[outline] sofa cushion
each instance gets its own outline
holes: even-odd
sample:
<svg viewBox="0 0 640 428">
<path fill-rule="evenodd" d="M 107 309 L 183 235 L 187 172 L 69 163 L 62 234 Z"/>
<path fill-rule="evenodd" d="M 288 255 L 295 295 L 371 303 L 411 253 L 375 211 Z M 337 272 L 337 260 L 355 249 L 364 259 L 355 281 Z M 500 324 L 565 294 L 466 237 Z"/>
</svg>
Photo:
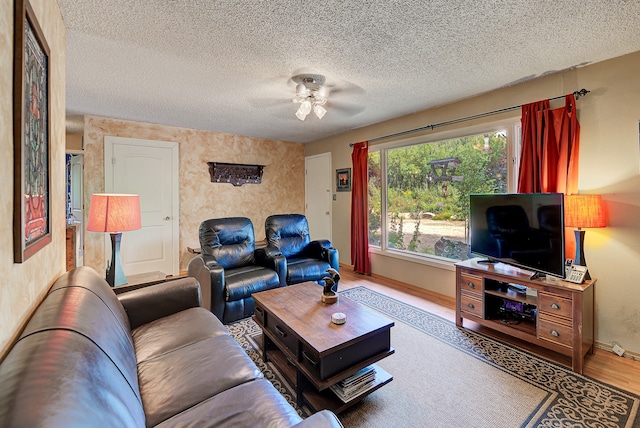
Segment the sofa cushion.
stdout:
<svg viewBox="0 0 640 428">
<path fill-rule="evenodd" d="M 166 353 L 205 339 L 222 335 L 229 335 L 228 330 L 221 324 L 211 320 L 218 320 L 211 312 L 200 308 L 192 308 L 159 319 L 141 326 L 132 331 L 136 357 L 138 364 Z"/>
<path fill-rule="evenodd" d="M 287 283 L 292 284 L 308 281 L 317 281 L 321 279 L 325 276 L 327 276 L 327 270 L 331 267 L 329 263 L 322 260 L 311 258 L 293 258 L 287 260 Z"/>
<path fill-rule="evenodd" d="M 110 357 L 89 338 L 77 332 L 61 328 L 34 332 L 19 340 L 0 366 L 0 427 L 86 427 L 90 426 L 141 427 L 145 426 L 145 415 L 139 398 Z"/>
<path fill-rule="evenodd" d="M 57 279 L 51 288 L 50 293 L 61 288 L 74 287 L 84 288 L 95 294 L 106 305 L 122 328 L 128 334 L 131 329 L 129 323 L 129 319 L 123 307 L 117 298 L 112 289 L 106 282 L 103 276 L 99 275 L 94 269 L 86 266 L 81 266 L 71 271 L 67 272 Z"/>
<path fill-rule="evenodd" d="M 270 382 L 264 379 L 257 379 L 223 392 L 167 420 L 158 426 L 164 428 L 180 426 L 217 427 L 290 427 L 303 420 L 286 401 L 282 395 L 274 388 Z"/>
<path fill-rule="evenodd" d="M 64 287 L 52 291 L 43 302 L 23 333 L 26 336 L 42 329 L 47 330 L 54 328 L 75 331 L 82 335 L 91 339 L 113 362 L 131 385 L 132 390 L 138 391 L 136 363 L 133 344 L 130 335 L 122 329 L 102 300 L 89 290 L 79 287 Z"/>
<path fill-rule="evenodd" d="M 255 265 L 251 265 L 235 269 L 230 269 L 225 271 L 226 301 L 229 302 L 249 298 L 254 293 L 279 287 L 280 283 L 279 278 L 276 272 L 270 269 Z"/>
<path fill-rule="evenodd" d="M 146 419 L 147 426 L 153 426 L 223 391 L 246 382 L 262 377 L 261 372 L 232 337 L 228 335 L 221 335 L 196 342 L 147 360 L 138 364 L 139 383 Z"/>
</svg>

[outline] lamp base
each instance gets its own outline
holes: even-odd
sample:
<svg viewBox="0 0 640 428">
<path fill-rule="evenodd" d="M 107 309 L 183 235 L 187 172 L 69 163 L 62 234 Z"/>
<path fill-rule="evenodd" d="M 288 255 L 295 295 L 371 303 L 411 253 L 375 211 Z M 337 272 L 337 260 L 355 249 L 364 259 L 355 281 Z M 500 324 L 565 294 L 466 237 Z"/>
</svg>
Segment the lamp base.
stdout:
<svg viewBox="0 0 640 428">
<path fill-rule="evenodd" d="M 122 233 L 118 232 L 116 233 L 111 233 L 112 257 L 110 265 L 107 270 L 106 279 L 110 286 L 114 287 L 127 284 L 127 280 L 122 267 L 122 263 L 120 257 L 120 245 Z"/>
<path fill-rule="evenodd" d="M 574 231 L 576 250 L 574 261 L 574 264 L 587 267 L 586 262 L 584 254 L 584 243 L 585 231 L 579 228 Z M 588 269 L 585 276 L 586 281 L 591 279 L 589 274 Z"/>
</svg>

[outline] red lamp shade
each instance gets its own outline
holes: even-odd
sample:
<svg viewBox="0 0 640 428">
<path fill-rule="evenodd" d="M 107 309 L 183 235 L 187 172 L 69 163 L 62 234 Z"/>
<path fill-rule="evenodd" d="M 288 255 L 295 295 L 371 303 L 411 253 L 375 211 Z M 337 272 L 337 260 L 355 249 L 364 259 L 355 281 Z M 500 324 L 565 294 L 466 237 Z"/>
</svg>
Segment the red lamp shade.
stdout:
<svg viewBox="0 0 640 428">
<path fill-rule="evenodd" d="M 606 226 L 606 222 L 604 214 L 603 204 L 601 195 L 565 195 L 564 203 L 565 219 L 565 227 L 588 228 L 601 228 Z"/>
<path fill-rule="evenodd" d="M 91 199 L 87 229 L 88 231 L 105 232 L 122 232 L 140 229 L 141 225 L 140 202 L 139 195 L 123 194 L 93 194 Z"/>
<path fill-rule="evenodd" d="M 120 245 L 122 232 L 136 230 L 141 228 L 141 223 L 140 202 L 139 195 L 123 194 L 93 194 L 91 200 L 87 229 L 88 231 L 103 232 L 109 232 L 111 236 L 112 254 L 111 263 L 107 271 L 106 280 L 112 287 L 122 285 L 127 283 L 126 277 L 122 268 L 122 263 L 120 259 Z"/>
</svg>

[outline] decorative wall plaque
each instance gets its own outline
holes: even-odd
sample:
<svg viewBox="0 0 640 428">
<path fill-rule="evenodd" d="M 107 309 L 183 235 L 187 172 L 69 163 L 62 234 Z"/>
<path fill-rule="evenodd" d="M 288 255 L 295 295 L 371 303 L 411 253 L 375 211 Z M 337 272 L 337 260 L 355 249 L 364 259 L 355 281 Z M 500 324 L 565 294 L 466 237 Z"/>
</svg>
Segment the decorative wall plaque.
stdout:
<svg viewBox="0 0 640 428">
<path fill-rule="evenodd" d="M 259 184 L 261 183 L 264 166 L 262 165 L 237 164 L 214 162 L 208 162 L 209 170 L 211 177 L 211 182 L 218 183 L 229 183 L 235 186 L 241 186 L 246 183 L 253 184 Z"/>
</svg>

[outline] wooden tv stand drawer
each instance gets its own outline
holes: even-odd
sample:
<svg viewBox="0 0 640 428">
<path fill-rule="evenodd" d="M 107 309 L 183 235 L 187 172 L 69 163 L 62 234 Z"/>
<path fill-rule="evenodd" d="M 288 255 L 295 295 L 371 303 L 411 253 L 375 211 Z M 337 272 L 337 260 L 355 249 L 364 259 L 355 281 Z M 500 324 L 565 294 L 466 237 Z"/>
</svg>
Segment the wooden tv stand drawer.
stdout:
<svg viewBox="0 0 640 428">
<path fill-rule="evenodd" d="M 595 279 L 586 281 L 582 284 L 576 284 L 553 278 L 543 278 L 531 279 L 529 273 L 501 263 L 495 264 L 478 263 L 478 258 L 456 263 L 456 326 L 462 327 L 465 318 L 487 327 L 571 357 L 571 367 L 574 372 L 582 373 L 584 356 L 587 352 L 594 353 L 594 311 Z M 533 292 L 524 294 L 513 291 L 513 285 L 525 286 Z M 517 318 L 519 323 L 503 322 L 513 317 Z"/>
</svg>

